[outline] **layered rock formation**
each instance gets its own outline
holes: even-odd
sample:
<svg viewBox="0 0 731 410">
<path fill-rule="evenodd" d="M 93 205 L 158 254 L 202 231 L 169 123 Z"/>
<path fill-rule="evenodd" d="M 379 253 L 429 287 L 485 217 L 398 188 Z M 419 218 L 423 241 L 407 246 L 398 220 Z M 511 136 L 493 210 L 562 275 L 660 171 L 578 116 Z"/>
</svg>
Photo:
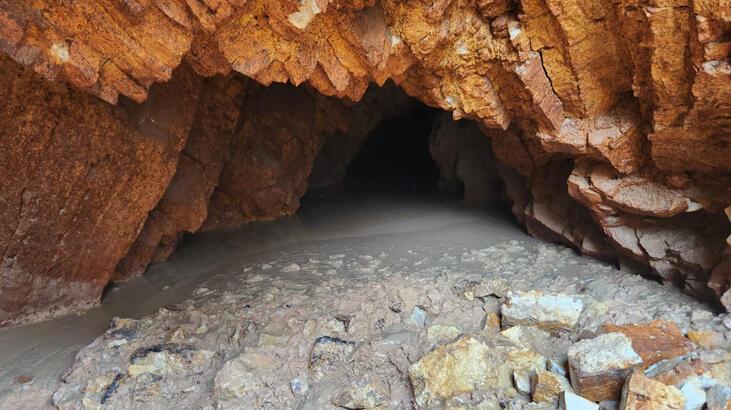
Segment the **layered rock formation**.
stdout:
<svg viewBox="0 0 731 410">
<path fill-rule="evenodd" d="M 97 301 L 119 261 L 135 241 L 139 230 L 164 193 L 176 169 L 179 154 L 185 143 L 201 89 L 201 80 L 186 67 L 181 67 L 173 80 L 153 90 L 146 102 L 139 105 L 123 103 L 116 107 L 102 103 L 92 96 L 60 85 L 54 88 L 4 57 L 0 63 L 0 81 L 5 94 L 0 110 L 3 125 L 0 140 L 0 173 L 3 177 L 0 213 L 3 228 L 0 238 L 0 323 L 24 315 L 39 313 L 47 308 L 88 304 Z"/>
<path fill-rule="evenodd" d="M 20 1 L 0 2 L 0 50 L 27 70 L 3 59 L 0 78 L 7 93 L 0 112 L 4 124 L 0 164 L 7 186 L 0 195 L 3 222 L 0 323 L 40 309 L 94 301 L 115 270 L 120 278 L 138 275 L 148 262 L 168 255 L 181 232 L 234 226 L 249 221 L 273 218 L 294 212 L 314 159 L 327 135 L 348 133 L 359 117 L 352 102 L 361 99 L 371 83 L 382 85 L 389 79 L 420 101 L 475 121 L 488 136 L 515 213 L 532 234 L 567 243 L 587 254 L 610 258 L 620 254 L 648 265 L 657 276 L 731 308 L 728 210 L 731 205 L 731 4 L 718 0 L 592 1 L 558 0 L 380 0 L 109 0 L 94 2 Z M 265 85 L 287 81 L 312 87 L 278 96 L 253 83 Z M 373 124 L 386 110 L 376 109 L 364 122 Z M 39 77 L 63 81 L 44 84 Z M 255 81 L 231 74 L 233 70 Z"/>
</svg>

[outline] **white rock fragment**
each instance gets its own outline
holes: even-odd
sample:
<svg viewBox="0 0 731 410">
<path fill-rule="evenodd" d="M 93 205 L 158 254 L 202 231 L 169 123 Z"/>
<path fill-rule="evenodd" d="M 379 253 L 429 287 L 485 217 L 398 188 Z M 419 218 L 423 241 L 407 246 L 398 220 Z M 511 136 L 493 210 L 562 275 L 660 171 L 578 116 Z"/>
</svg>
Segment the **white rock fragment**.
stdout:
<svg viewBox="0 0 731 410">
<path fill-rule="evenodd" d="M 575 297 L 561 294 L 549 295 L 534 291 L 528 292 L 508 292 L 506 302 L 501 308 L 503 327 L 522 325 L 535 326 L 550 331 L 573 330 L 576 326 L 584 306 L 582 301 Z"/>
<path fill-rule="evenodd" d="M 510 40 L 514 40 L 516 38 L 522 33 L 522 28 L 521 30 L 520 24 L 517 20 L 511 19 L 508 23 L 508 28 Z"/>
<path fill-rule="evenodd" d="M 401 44 L 402 42 L 402 40 L 400 36 L 396 35 L 391 35 L 390 40 L 391 38 L 391 46 L 394 47 L 395 47 Z"/>
<path fill-rule="evenodd" d="M 706 402 L 706 394 L 704 390 L 699 387 L 696 383 L 686 382 L 680 387 L 680 391 L 685 399 L 685 410 L 700 410 Z"/>
<path fill-rule="evenodd" d="M 598 410 L 599 406 L 595 403 L 575 394 L 568 391 L 563 391 L 559 396 L 559 410 Z"/>
<path fill-rule="evenodd" d="M 549 358 L 547 362 L 547 370 L 553 373 L 563 376 L 567 376 L 566 363 L 558 359 L 553 358 Z"/>
<path fill-rule="evenodd" d="M 541 355 L 529 349 L 518 349 L 508 353 L 507 358 L 507 363 L 513 370 L 513 380 L 515 384 L 515 388 L 520 392 L 524 394 L 530 394 L 533 377 L 540 371 L 545 369 L 546 365 L 546 359 Z"/>
<path fill-rule="evenodd" d="M 58 43 L 53 44 L 50 48 L 50 53 L 54 60 L 58 63 L 64 63 L 70 60 L 70 53 L 68 47 L 68 45 L 64 42 Z"/>
<path fill-rule="evenodd" d="M 301 30 L 305 29 L 307 27 L 317 14 L 321 12 L 316 0 L 300 0 L 299 10 L 289 15 L 287 18 L 292 25 Z"/>
</svg>

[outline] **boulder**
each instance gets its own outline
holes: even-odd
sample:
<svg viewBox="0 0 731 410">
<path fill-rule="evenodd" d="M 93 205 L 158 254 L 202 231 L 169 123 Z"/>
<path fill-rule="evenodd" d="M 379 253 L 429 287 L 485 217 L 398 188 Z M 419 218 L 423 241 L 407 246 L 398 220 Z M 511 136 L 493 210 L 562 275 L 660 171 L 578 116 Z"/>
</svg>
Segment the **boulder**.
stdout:
<svg viewBox="0 0 731 410">
<path fill-rule="evenodd" d="M 568 359 L 571 383 L 575 391 L 582 396 L 592 401 L 615 400 L 619 398 L 625 379 L 633 367 L 642 365 L 642 358 L 634 351 L 630 339 L 622 333 L 607 333 L 592 339 L 586 339 L 578 342 L 570 347 L 568 353 Z"/>
<path fill-rule="evenodd" d="M 409 376 L 413 387 L 416 402 L 419 406 L 428 407 L 437 407 L 442 406 L 444 402 L 458 395 L 473 392 L 479 390 L 502 390 L 511 389 L 513 385 L 512 380 L 513 370 L 507 363 L 506 359 L 508 352 L 515 349 L 508 346 L 489 345 L 478 340 L 471 336 L 466 335 L 451 343 L 439 346 L 422 357 L 409 367 Z"/>
</svg>

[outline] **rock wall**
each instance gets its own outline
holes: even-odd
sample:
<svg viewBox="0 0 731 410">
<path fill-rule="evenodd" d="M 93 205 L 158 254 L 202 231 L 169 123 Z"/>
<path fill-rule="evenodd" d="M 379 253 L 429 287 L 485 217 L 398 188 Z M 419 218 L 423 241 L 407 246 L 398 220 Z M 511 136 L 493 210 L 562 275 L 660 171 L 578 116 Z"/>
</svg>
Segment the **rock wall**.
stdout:
<svg viewBox="0 0 731 410">
<path fill-rule="evenodd" d="M 234 76 L 218 76 L 206 80 L 202 94 L 186 144 L 180 156 L 177 170 L 164 195 L 148 217 L 134 244 L 117 266 L 113 280 L 123 280 L 142 275 L 150 262 L 166 260 L 175 248 L 183 232 L 196 232 L 208 216 L 208 208 L 210 197 L 217 185 L 225 164 L 229 160 L 232 141 L 239 122 L 241 111 L 240 100 L 246 89 L 246 81 Z"/>
<path fill-rule="evenodd" d="M 121 278 L 139 274 L 146 261 L 166 256 L 181 231 L 228 227 L 251 221 L 293 213 L 324 135 L 348 130 L 354 118 L 352 106 L 373 83 L 382 85 L 389 79 L 423 102 L 477 122 L 488 136 L 517 216 L 532 234 L 563 241 L 590 255 L 610 257 L 619 253 L 648 265 L 657 276 L 729 307 L 729 207 L 731 203 L 731 4 L 720 0 L 589 1 L 567 0 L 302 0 L 115 0 L 71 2 L 21 0 L 0 3 L 0 51 L 45 78 L 63 82 L 47 84 L 3 59 L 2 86 L 10 91 L 0 114 L 4 121 L 1 168 L 9 186 L 0 196 L 4 226 L 2 278 L 1 322 L 41 307 L 93 301 L 134 241 L 138 241 L 116 273 Z M 220 101 L 214 87 L 191 75 L 189 67 L 201 76 L 228 75 L 234 70 L 266 86 L 284 81 L 309 86 L 283 98 L 267 91 L 256 103 Z M 195 148 L 195 135 L 208 133 L 221 137 L 222 148 Z M 194 204 L 180 206 L 179 190 L 195 190 Z M 192 124 L 196 123 L 175 176 L 178 159 Z M 199 156 L 213 159 L 187 175 Z M 290 109 L 312 128 L 279 113 Z M 116 108 L 86 96 L 85 92 L 113 104 Z"/>
<path fill-rule="evenodd" d="M 185 65 L 177 69 L 173 80 L 152 90 L 147 100 L 141 105 L 122 103 L 115 107 L 104 103 L 89 95 L 58 84 L 52 86 L 3 56 L 0 60 L 0 88 L 6 91 L 0 107 L 0 175 L 4 176 L 0 198 L 0 272 L 0 326 L 17 317 L 35 314 L 41 315 L 49 309 L 96 302 L 113 273 L 116 265 L 134 241 L 149 212 L 155 207 L 175 172 L 179 154 L 185 142 L 200 92 L 201 81 Z"/>
<path fill-rule="evenodd" d="M 307 188 L 311 168 L 325 140 L 361 141 L 380 119 L 414 103 L 394 86 L 383 92 L 374 87 L 358 104 L 326 96 L 304 86 L 278 85 L 267 88 L 235 74 L 204 79 L 194 74 L 186 63 L 177 69 L 169 83 L 154 86 L 145 102 L 138 104 L 125 98 L 112 105 L 58 83 L 45 82 L 37 74 L 4 57 L 0 61 L 0 80 L 9 93 L 0 113 L 5 125 L 0 142 L 1 168 L 9 189 L 0 193 L 3 223 L 8 228 L 0 239 L 3 252 L 0 292 L 0 324 L 47 316 L 97 302 L 109 280 L 121 281 L 141 275 L 150 263 L 168 259 L 184 233 L 203 230 L 235 228 L 249 222 L 275 219 L 294 213 Z M 350 157 L 343 157 L 343 172 Z"/>
<path fill-rule="evenodd" d="M 484 205 L 505 200 L 502 180 L 497 169 L 497 162 L 492 151 L 489 139 L 473 121 L 454 121 L 448 113 L 443 113 L 436 118 L 430 138 L 429 151 L 440 172 L 439 188 L 445 191 L 462 195 L 465 202 L 474 205 Z"/>
</svg>

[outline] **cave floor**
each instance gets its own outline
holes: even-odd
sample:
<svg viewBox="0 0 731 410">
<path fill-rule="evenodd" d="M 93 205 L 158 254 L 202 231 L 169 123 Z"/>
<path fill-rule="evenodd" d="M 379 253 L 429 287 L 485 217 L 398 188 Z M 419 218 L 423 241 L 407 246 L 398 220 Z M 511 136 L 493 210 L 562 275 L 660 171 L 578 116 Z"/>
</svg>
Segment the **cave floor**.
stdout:
<svg viewBox="0 0 731 410">
<path fill-rule="evenodd" d="M 499 310 L 499 296 L 506 291 L 537 291 L 575 295 L 589 308 L 574 336 L 590 334 L 606 322 L 621 324 L 663 319 L 674 321 L 682 329 L 719 327 L 720 319 L 707 313 L 710 309 L 675 289 L 578 255 L 568 249 L 528 237 L 505 212 L 472 208 L 444 199 L 374 195 L 351 196 L 340 193 L 309 194 L 296 217 L 228 232 L 196 234 L 185 241 L 169 262 L 153 266 L 144 277 L 110 287 L 101 305 L 85 312 L 35 324 L 0 330 L 0 408 L 39 408 L 50 404 L 51 394 L 60 408 L 82 408 L 86 405 L 116 408 L 203 408 L 214 402 L 221 408 L 327 408 L 337 400 L 357 400 L 339 390 L 346 385 L 370 386 L 366 396 L 379 398 L 387 408 L 409 408 L 413 395 L 404 368 L 452 333 L 486 332 L 485 315 Z M 477 295 L 469 289 L 476 284 L 494 287 L 489 295 Z M 357 353 L 344 368 L 337 359 L 357 346 Z M 317 364 L 310 355 L 314 344 L 325 351 Z M 111 317 L 134 318 L 143 320 L 117 320 L 107 331 Z M 65 369 L 73 365 L 62 384 L 60 378 Z"/>
</svg>

